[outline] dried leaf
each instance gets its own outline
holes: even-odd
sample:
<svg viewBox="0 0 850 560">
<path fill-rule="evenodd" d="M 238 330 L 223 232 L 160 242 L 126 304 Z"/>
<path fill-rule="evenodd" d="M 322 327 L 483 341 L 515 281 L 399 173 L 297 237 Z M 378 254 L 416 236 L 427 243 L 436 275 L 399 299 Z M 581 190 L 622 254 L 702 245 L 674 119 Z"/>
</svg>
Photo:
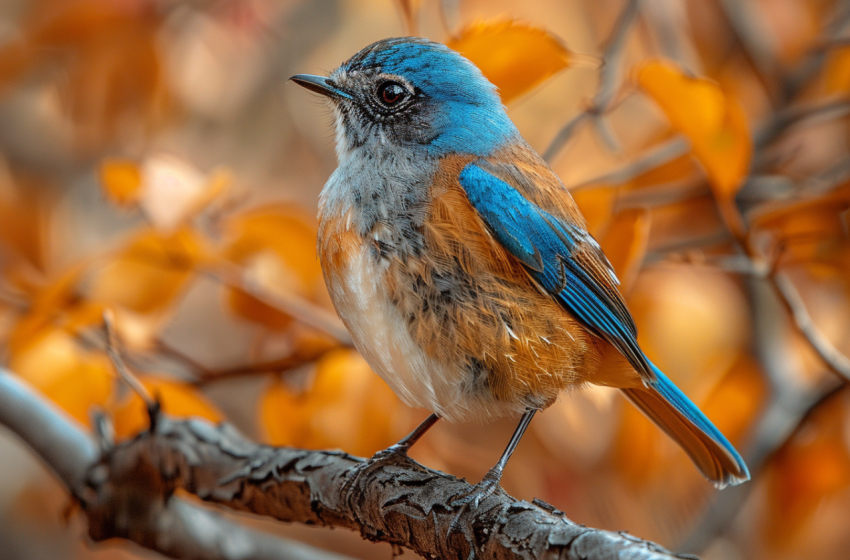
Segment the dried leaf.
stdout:
<svg viewBox="0 0 850 560">
<path fill-rule="evenodd" d="M 845 227 L 842 221 L 842 214 L 850 210 L 850 183 L 837 188 L 825 195 L 816 197 L 782 202 L 766 205 L 751 216 L 751 236 L 758 232 L 769 231 L 773 233 L 775 238 L 780 241 L 797 239 L 822 240 L 836 239 L 844 234 Z"/>
<path fill-rule="evenodd" d="M 79 289 L 87 262 L 83 262 L 68 270 L 51 282 L 30 290 L 30 306 L 27 313 L 14 325 L 9 338 L 9 348 L 14 354 L 30 344 L 45 331 L 60 328 L 65 329 L 70 334 L 75 334 L 81 329 L 101 321 L 102 306 L 86 300 Z"/>
<path fill-rule="evenodd" d="M 850 47 L 836 48 L 828 54 L 824 67 L 824 88 L 828 94 L 846 93 L 850 91 Z"/>
<path fill-rule="evenodd" d="M 588 231 L 595 236 L 601 236 L 610 223 L 614 207 L 617 197 L 617 188 L 603 186 L 602 187 L 584 188 L 576 191 L 572 193 L 573 198 L 579 208 L 587 223 Z"/>
<path fill-rule="evenodd" d="M 775 454 L 766 477 L 768 485 L 767 497 L 769 505 L 764 523 L 767 540 L 775 549 L 786 546 L 799 535 L 824 501 L 850 485 L 850 454 L 845 443 L 842 422 L 846 405 L 844 399 L 837 398 L 823 404 L 809 419 L 804 422 L 787 444 Z"/>
<path fill-rule="evenodd" d="M 195 417 L 206 419 L 214 423 L 221 422 L 224 418 L 221 412 L 191 385 L 163 377 L 149 375 L 139 376 L 139 381 L 162 406 L 162 411 L 168 415 L 182 418 Z M 134 393 L 112 411 L 112 417 L 117 437 L 124 438 L 131 437 L 148 427 L 149 420 L 143 399 Z"/>
<path fill-rule="evenodd" d="M 253 210 L 229 220 L 225 225 L 228 243 L 224 250 L 224 257 L 245 267 L 252 280 L 273 294 L 277 293 L 292 294 L 314 301 L 324 301 L 320 267 L 315 252 L 316 229 L 305 218 L 302 212 L 293 207 L 284 205 L 270 205 Z M 261 324 L 272 330 L 284 330 L 291 324 L 291 317 L 237 288 L 228 291 L 228 304 L 235 314 L 247 320 Z"/>
<path fill-rule="evenodd" d="M 81 349 L 71 334 L 63 330 L 56 328 L 43 330 L 13 351 L 9 361 L 9 368 L 30 383 L 83 424 L 89 425 L 91 408 L 95 406 L 105 407 L 112 391 L 114 379 L 110 364 L 104 355 Z"/>
<path fill-rule="evenodd" d="M 69 115 L 81 126 L 77 144 L 107 140 L 116 133 L 119 117 L 142 115 L 146 126 L 160 123 L 169 105 L 168 89 L 165 85 L 158 44 L 159 28 L 163 21 L 162 12 L 150 1 L 127 2 L 123 0 L 67 0 L 38 2 L 24 21 L 20 39 L 0 49 L 0 88 L 25 74 L 47 66 L 61 66 L 60 79 L 57 84 L 60 100 Z"/>
<path fill-rule="evenodd" d="M 274 382 L 262 397 L 260 404 L 260 422 L 267 435 L 267 442 L 276 445 L 289 445 L 311 448 L 339 448 L 356 455 L 367 456 L 394 443 L 399 437 L 397 416 L 403 406 L 387 385 L 376 375 L 355 351 L 338 349 L 317 362 L 313 384 L 307 391 L 297 392 L 281 381 Z"/>
<path fill-rule="evenodd" d="M 462 30 L 457 37 L 447 42 L 449 47 L 459 52 L 472 61 L 494 85 L 499 88 L 503 102 L 507 103 L 527 92 L 551 76 L 568 67 L 571 61 L 571 53 L 557 37 L 542 29 L 513 21 L 500 20 L 474 23 Z"/>
<path fill-rule="evenodd" d="M 195 274 L 197 266 L 204 262 L 205 252 L 200 238 L 191 229 L 183 228 L 173 234 L 165 235 L 151 229 L 144 230 L 131 239 L 127 245 L 93 276 L 89 291 L 91 299 L 109 307 L 124 308 L 141 314 L 166 310 L 181 293 Z"/>
<path fill-rule="evenodd" d="M 750 428 L 764 407 L 769 389 L 764 376 L 758 364 L 749 356 L 741 355 L 724 376 L 719 380 L 700 406 L 702 410 L 722 433 L 734 444 L 740 444 L 749 432 Z"/>
<path fill-rule="evenodd" d="M 101 185 L 108 198 L 117 204 L 123 206 L 128 206 L 137 203 L 140 197 L 140 188 L 142 183 L 141 172 L 137 164 L 131 160 L 117 159 L 107 159 L 100 164 L 100 179 Z"/>
<path fill-rule="evenodd" d="M 639 208 L 622 211 L 618 214 L 600 242 L 621 283 L 620 289 L 624 294 L 628 293 L 642 264 L 646 251 L 649 237 L 651 216 L 649 210 Z"/>
<path fill-rule="evenodd" d="M 747 120 L 742 108 L 736 100 L 726 95 L 715 82 L 706 79 L 687 76 L 676 65 L 661 61 L 654 61 L 643 65 L 638 74 L 638 81 L 643 90 L 661 107 L 674 128 L 689 138 L 694 155 L 704 167 L 718 201 L 727 207 L 733 205 L 735 196 L 748 173 L 753 150 Z"/>
<path fill-rule="evenodd" d="M 167 155 L 157 155 L 146 160 L 142 166 L 141 205 L 151 222 L 159 229 L 165 232 L 171 232 L 193 217 L 221 194 L 230 183 L 230 173 L 223 169 L 215 170 L 209 175 L 205 175 L 186 161 Z"/>
</svg>

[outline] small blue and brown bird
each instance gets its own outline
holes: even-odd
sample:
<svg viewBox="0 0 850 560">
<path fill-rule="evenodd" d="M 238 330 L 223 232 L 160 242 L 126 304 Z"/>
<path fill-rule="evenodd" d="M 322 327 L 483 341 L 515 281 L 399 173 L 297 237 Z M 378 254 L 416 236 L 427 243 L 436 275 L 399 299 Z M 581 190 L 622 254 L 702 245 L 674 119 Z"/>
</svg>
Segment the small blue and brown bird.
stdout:
<svg viewBox="0 0 850 560">
<path fill-rule="evenodd" d="M 618 280 L 566 188 L 542 158 L 527 144 L 509 118 L 495 88 L 470 61 L 443 45 L 418 38 L 393 38 L 374 43 L 353 56 L 328 77 L 295 75 L 292 81 L 329 99 L 335 114 L 338 166 L 320 195 L 318 252 L 327 286 L 336 309 L 365 359 L 406 404 L 434 411 L 424 423 L 388 451 L 403 453 L 439 419 L 485 421 L 510 414 L 522 417 L 506 451 L 472 493 L 475 503 L 498 487 L 504 467 L 535 413 L 551 405 L 563 390 L 591 384 L 615 387 L 689 453 L 699 470 L 719 487 L 749 480 L 748 468 L 730 443 L 701 412 L 645 355 L 637 343 L 635 324 L 617 287 Z"/>
</svg>

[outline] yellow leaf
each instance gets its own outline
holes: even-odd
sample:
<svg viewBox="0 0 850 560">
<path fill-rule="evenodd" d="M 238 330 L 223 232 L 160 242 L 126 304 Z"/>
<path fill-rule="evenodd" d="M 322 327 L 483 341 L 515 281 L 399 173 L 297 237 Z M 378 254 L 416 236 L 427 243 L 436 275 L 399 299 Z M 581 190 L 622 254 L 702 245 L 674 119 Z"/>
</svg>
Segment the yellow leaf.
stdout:
<svg viewBox="0 0 850 560">
<path fill-rule="evenodd" d="M 165 235 L 150 229 L 143 231 L 136 236 L 93 277 L 90 290 L 91 299 L 110 307 L 121 307 L 140 313 L 146 313 L 164 310 L 178 297 L 194 275 L 197 266 L 202 262 L 204 255 L 201 241 L 193 231 L 183 227 L 172 235 Z"/>
<path fill-rule="evenodd" d="M 647 249 L 650 227 L 650 212 L 645 209 L 629 209 L 618 214 L 602 239 L 600 243 L 621 282 L 620 290 L 625 294 L 628 292 L 640 268 Z"/>
<path fill-rule="evenodd" d="M 112 390 L 113 380 L 111 365 L 104 355 L 82 350 L 71 335 L 62 329 L 45 329 L 11 354 L 9 368 L 26 380 L 83 424 L 89 425 L 91 408 L 95 406 L 105 407 Z"/>
<path fill-rule="evenodd" d="M 850 91 L 850 47 L 836 48 L 828 54 L 826 62 L 824 66 L 824 83 L 825 89 L 827 94 L 845 93 Z"/>
<path fill-rule="evenodd" d="M 224 419 L 222 413 L 191 385 L 159 376 L 145 375 L 138 378 L 141 383 L 160 404 L 163 412 L 171 416 L 183 418 L 196 417 L 206 419 L 216 424 Z M 149 421 L 148 414 L 143 401 L 139 396 L 133 393 L 113 410 L 112 417 L 117 437 L 124 438 L 131 437 L 148 427 Z"/>
<path fill-rule="evenodd" d="M 106 195 L 117 204 L 124 206 L 135 204 L 140 196 L 140 188 L 142 181 L 140 169 L 136 163 L 130 160 L 116 159 L 107 159 L 100 164 L 100 179 L 101 185 Z"/>
<path fill-rule="evenodd" d="M 10 335 L 8 343 L 10 350 L 14 353 L 30 343 L 46 329 L 63 328 L 70 334 L 74 334 L 81 329 L 101 322 L 102 306 L 85 300 L 80 292 L 80 284 L 86 263 L 80 263 L 45 285 L 30 290 L 31 296 L 29 310 L 15 325 Z"/>
<path fill-rule="evenodd" d="M 457 38 L 451 39 L 446 45 L 459 52 L 473 62 L 491 82 L 499 88 L 503 102 L 507 103 L 526 92 L 558 72 L 568 67 L 571 61 L 571 53 L 557 37 L 542 29 L 513 21 L 500 20 L 474 23 L 461 31 Z"/>
<path fill-rule="evenodd" d="M 675 65 L 661 61 L 651 61 L 639 70 L 638 81 L 641 87 L 663 110 L 673 127 L 690 139 L 694 155 L 705 169 L 716 197 L 723 204 L 731 203 L 748 173 L 752 154 L 752 145 L 747 120 L 742 108 L 736 100 L 724 94 L 716 83 L 707 79 L 687 76 Z"/>
<path fill-rule="evenodd" d="M 306 220 L 302 212 L 293 207 L 285 205 L 271 205 L 256 209 L 231 219 L 224 225 L 228 242 L 224 250 L 224 257 L 245 267 L 254 281 L 272 293 L 284 292 L 317 302 L 324 287 L 315 248 L 316 228 Z M 228 291 L 228 304 L 235 314 L 245 319 L 259 323 L 272 330 L 283 330 L 291 324 L 291 317 L 242 291 L 234 288 Z"/>
<path fill-rule="evenodd" d="M 573 198 L 579 208 L 587 223 L 587 228 L 590 233 L 595 236 L 600 236 L 610 222 L 617 195 L 617 190 L 612 187 L 603 186 L 596 188 L 587 188 L 578 190 L 572 193 Z"/>
<path fill-rule="evenodd" d="M 229 184 L 231 180 L 229 172 L 223 169 L 217 169 L 207 176 L 187 162 L 172 156 L 164 155 L 157 155 L 148 159 L 143 163 L 141 171 L 141 204 L 151 222 L 159 229 L 168 232 L 173 231 L 193 217 L 219 196 Z"/>
<path fill-rule="evenodd" d="M 351 350 L 338 350 L 327 355 L 317 363 L 313 385 L 306 392 L 297 392 L 280 381 L 273 383 L 260 400 L 260 422 L 267 435 L 268 442 L 275 445 L 289 445 L 311 448 L 338 448 L 357 455 L 368 456 L 394 443 L 402 434 L 397 433 L 397 416 L 403 406 L 387 385 L 376 375 L 356 352 Z"/>
<path fill-rule="evenodd" d="M 766 476 L 762 477 L 768 485 L 766 495 L 769 503 L 765 519 L 766 541 L 776 548 L 786 546 L 805 529 L 807 523 L 813 518 L 822 502 L 830 497 L 838 495 L 850 485 L 850 458 L 843 433 L 845 429 L 843 420 L 846 416 L 846 399 L 834 398 L 823 403 L 806 419 L 793 436 L 773 457 Z"/>
</svg>

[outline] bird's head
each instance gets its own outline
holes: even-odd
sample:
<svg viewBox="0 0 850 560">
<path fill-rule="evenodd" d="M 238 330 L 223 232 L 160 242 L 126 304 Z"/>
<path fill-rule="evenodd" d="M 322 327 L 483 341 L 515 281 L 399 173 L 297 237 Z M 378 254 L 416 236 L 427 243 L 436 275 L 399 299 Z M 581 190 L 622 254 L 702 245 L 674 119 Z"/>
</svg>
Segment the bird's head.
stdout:
<svg viewBox="0 0 850 560">
<path fill-rule="evenodd" d="M 495 88 L 470 61 L 443 45 L 422 39 L 409 37 L 381 40 L 361 50 L 328 76 L 294 75 L 291 80 L 312 91 L 324 95 L 331 101 L 336 113 L 337 149 L 342 160 L 358 148 L 366 146 L 372 150 L 411 150 L 417 153 L 440 156 L 457 153 L 487 156 L 518 133 L 508 117 Z"/>
</svg>

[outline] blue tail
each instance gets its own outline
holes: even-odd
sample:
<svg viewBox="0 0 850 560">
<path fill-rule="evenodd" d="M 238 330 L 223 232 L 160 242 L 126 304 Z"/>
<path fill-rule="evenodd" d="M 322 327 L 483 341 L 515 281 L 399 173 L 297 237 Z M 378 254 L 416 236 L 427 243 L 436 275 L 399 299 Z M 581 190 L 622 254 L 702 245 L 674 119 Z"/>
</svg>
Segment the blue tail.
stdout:
<svg viewBox="0 0 850 560">
<path fill-rule="evenodd" d="M 623 389 L 625 396 L 681 446 L 688 454 L 702 473 L 720 489 L 729 484 L 735 485 L 749 480 L 750 476 L 746 465 L 740 455 L 724 436 L 708 419 L 655 365 L 650 363 L 656 376 L 655 380 L 648 382 L 646 388 Z"/>
</svg>

